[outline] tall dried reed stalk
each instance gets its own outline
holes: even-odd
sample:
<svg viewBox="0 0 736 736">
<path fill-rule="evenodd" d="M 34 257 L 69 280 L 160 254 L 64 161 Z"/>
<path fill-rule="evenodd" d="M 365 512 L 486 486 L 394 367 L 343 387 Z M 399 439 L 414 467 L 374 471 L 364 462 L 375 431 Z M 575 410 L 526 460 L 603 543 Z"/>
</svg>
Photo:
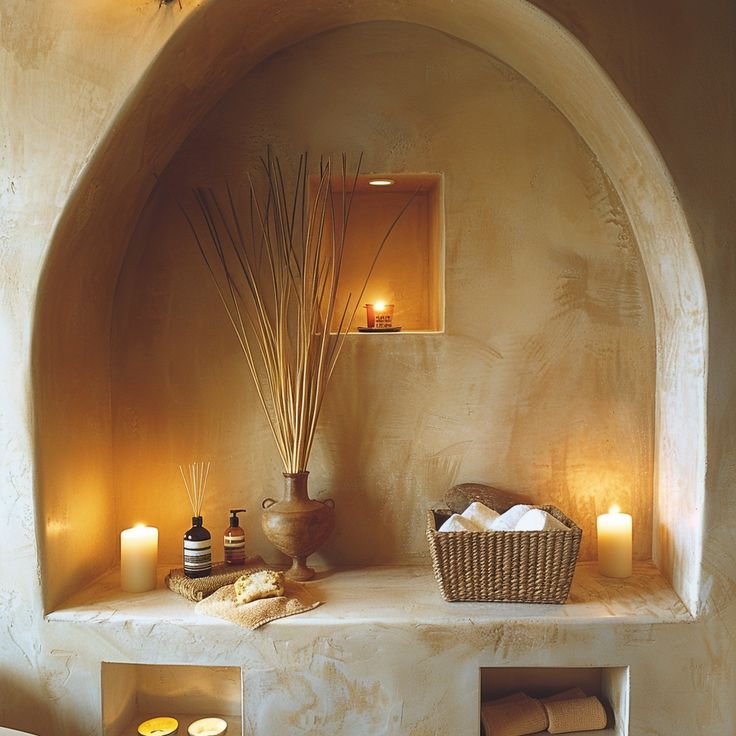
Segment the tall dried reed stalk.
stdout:
<svg viewBox="0 0 736 736">
<path fill-rule="evenodd" d="M 330 159 L 320 161 L 318 181 L 311 190 L 306 155 L 300 157 L 295 179 L 289 187 L 278 158 L 270 155 L 262 163 L 263 180 L 259 188 L 250 175 L 245 216 L 239 208 L 229 185 L 223 199 L 209 189 L 196 189 L 195 196 L 203 219 L 199 225 L 183 210 L 245 357 L 286 473 L 306 470 L 326 390 L 369 279 L 388 238 L 415 195 L 410 196 L 377 245 L 359 294 L 354 299 L 351 292 L 343 304 L 338 304 L 338 288 L 347 247 L 347 229 L 362 158 L 349 178 L 345 154 L 342 158 L 336 193 Z"/>
</svg>

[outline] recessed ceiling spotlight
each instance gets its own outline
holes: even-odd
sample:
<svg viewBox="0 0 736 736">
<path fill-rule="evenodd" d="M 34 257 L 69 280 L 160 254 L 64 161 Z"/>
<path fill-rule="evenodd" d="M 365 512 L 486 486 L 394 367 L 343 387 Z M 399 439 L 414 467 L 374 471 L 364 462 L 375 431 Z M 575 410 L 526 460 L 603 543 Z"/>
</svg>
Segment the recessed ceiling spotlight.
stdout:
<svg viewBox="0 0 736 736">
<path fill-rule="evenodd" d="M 394 184 L 396 182 L 392 179 L 384 178 L 378 178 L 369 180 L 369 185 L 376 186 L 389 186 Z"/>
</svg>

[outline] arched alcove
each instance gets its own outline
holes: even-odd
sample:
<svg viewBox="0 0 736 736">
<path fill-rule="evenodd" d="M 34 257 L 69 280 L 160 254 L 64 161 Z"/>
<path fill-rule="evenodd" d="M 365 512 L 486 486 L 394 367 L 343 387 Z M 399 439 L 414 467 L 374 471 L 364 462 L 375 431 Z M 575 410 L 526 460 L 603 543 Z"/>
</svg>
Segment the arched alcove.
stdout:
<svg viewBox="0 0 736 736">
<path fill-rule="evenodd" d="M 212 0 L 191 13 L 154 63 L 92 158 L 84 176 L 69 201 L 54 237 L 42 280 L 34 336 L 34 385 L 38 422 L 38 501 L 47 524 L 41 533 L 45 598 L 47 609 L 115 563 L 116 497 L 126 489 L 116 487 L 111 413 L 110 330 L 117 279 L 133 231 L 158 175 L 195 125 L 237 78 L 276 50 L 329 29 L 368 20 L 400 20 L 440 30 L 495 56 L 525 77 L 561 111 L 596 156 L 621 199 L 639 245 L 652 295 L 657 347 L 652 556 L 692 611 L 696 609 L 699 578 L 705 445 L 704 422 L 706 340 L 706 313 L 702 280 L 689 233 L 668 174 L 651 140 L 611 83 L 579 43 L 541 12 L 523 2 L 481 2 L 450 10 L 444 2 L 408 3 L 365 3 L 355 9 L 338 2 L 321 4 L 319 13 L 300 3 L 274 9 L 269 1 L 253 5 L 246 20 L 238 9 L 223 0 Z"/>
</svg>

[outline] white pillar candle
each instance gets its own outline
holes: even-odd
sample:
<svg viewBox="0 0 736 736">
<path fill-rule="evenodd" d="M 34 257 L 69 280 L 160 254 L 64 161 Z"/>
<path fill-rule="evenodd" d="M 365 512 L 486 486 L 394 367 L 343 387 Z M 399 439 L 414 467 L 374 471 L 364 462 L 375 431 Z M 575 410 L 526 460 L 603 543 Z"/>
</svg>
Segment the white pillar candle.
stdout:
<svg viewBox="0 0 736 736">
<path fill-rule="evenodd" d="M 598 562 L 599 570 L 605 577 L 624 578 L 630 576 L 632 572 L 632 515 L 621 513 L 614 505 L 608 514 L 597 516 L 598 555 Z"/>
<path fill-rule="evenodd" d="M 158 547 L 158 528 L 145 526 L 141 524 L 121 532 L 121 587 L 124 591 L 135 593 L 148 591 L 156 588 L 156 574 Z"/>
</svg>

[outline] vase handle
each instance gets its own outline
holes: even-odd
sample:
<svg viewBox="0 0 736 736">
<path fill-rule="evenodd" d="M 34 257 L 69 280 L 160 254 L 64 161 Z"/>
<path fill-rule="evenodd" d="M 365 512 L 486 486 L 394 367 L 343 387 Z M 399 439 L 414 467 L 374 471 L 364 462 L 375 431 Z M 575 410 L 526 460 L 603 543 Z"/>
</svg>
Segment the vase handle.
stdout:
<svg viewBox="0 0 736 736">
<path fill-rule="evenodd" d="M 277 503 L 274 499 L 270 498 L 267 498 L 262 501 L 262 507 L 263 509 L 267 509 Z"/>
<path fill-rule="evenodd" d="M 321 503 L 329 508 L 330 508 L 334 509 L 335 505 L 335 501 L 331 498 L 329 498 L 319 502 L 321 502 Z"/>
</svg>

